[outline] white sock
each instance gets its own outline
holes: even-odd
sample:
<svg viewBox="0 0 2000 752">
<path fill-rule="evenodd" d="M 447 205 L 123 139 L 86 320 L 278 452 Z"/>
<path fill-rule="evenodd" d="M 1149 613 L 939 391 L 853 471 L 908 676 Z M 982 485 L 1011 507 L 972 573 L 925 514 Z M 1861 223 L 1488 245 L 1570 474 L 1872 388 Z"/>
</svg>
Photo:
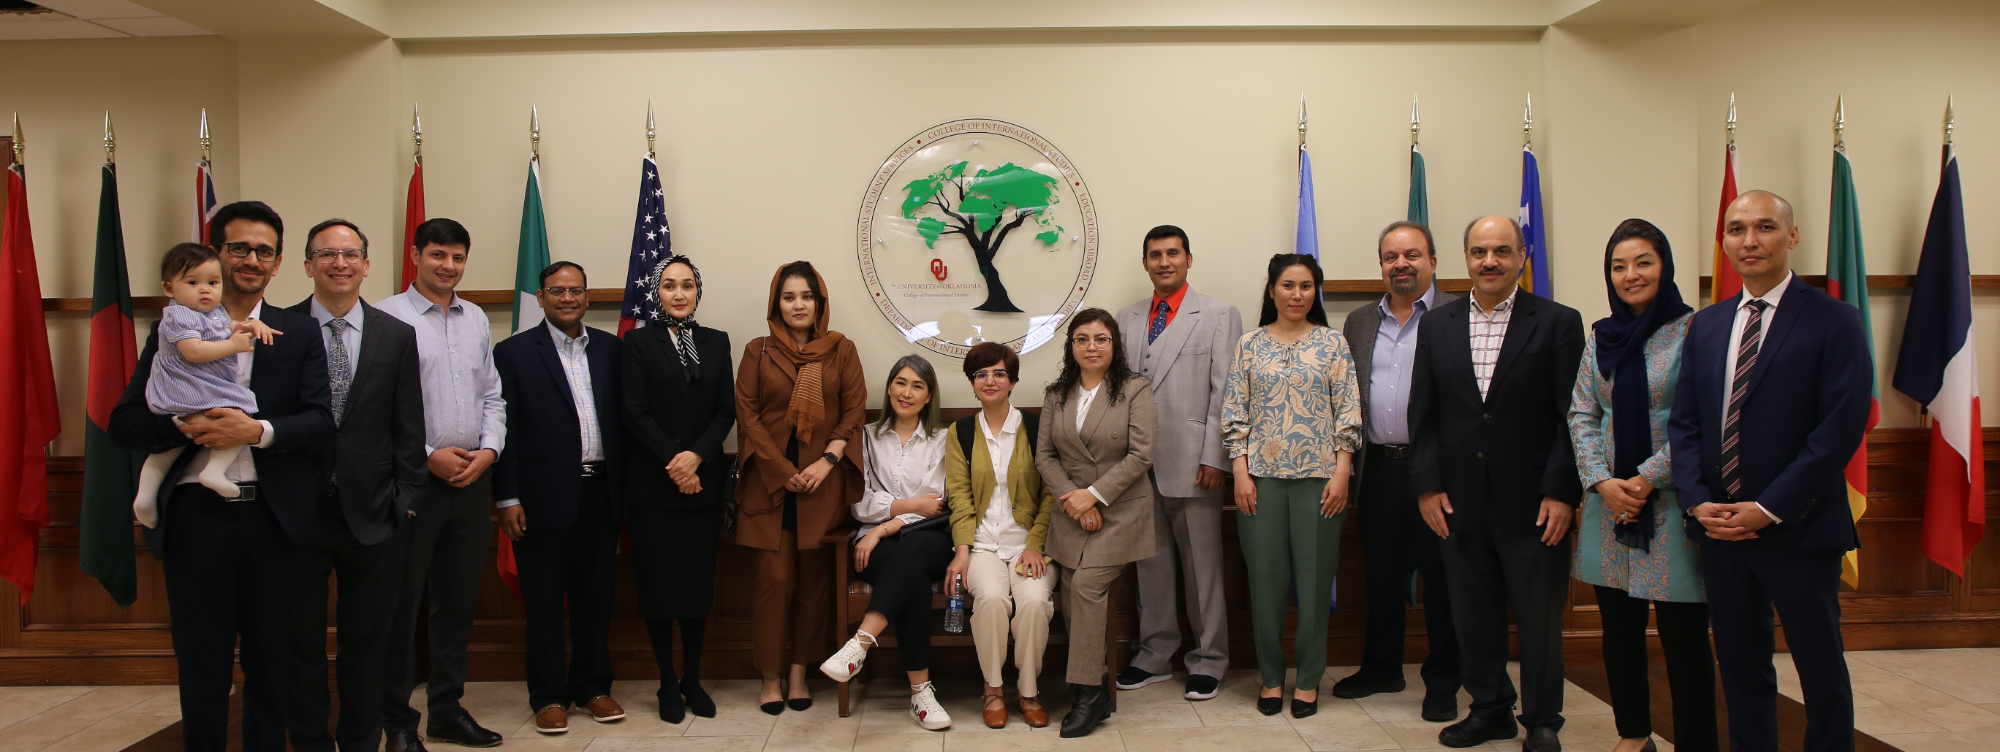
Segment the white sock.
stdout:
<svg viewBox="0 0 2000 752">
<path fill-rule="evenodd" d="M 148 529 L 158 527 L 158 491 L 173 463 L 185 448 L 183 447 L 149 455 L 142 465 L 133 507 L 135 518 Z"/>
<path fill-rule="evenodd" d="M 244 447 L 239 445 L 228 449 L 212 449 L 206 464 L 198 476 L 202 485 L 217 494 L 226 498 L 236 497 L 240 492 L 240 488 L 226 478 L 226 471 L 236 460 Z"/>
</svg>

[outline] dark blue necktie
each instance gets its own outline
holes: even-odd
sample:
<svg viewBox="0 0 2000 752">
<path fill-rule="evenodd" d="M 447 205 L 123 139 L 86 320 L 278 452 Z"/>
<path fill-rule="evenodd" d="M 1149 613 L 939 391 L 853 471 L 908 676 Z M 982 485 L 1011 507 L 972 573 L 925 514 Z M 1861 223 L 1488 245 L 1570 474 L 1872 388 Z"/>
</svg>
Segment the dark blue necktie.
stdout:
<svg viewBox="0 0 2000 752">
<path fill-rule="evenodd" d="M 1154 315 L 1149 328 L 1148 339 L 1149 344 L 1153 343 L 1166 327 L 1171 309 L 1167 301 L 1162 300 L 1157 303 Z"/>
</svg>

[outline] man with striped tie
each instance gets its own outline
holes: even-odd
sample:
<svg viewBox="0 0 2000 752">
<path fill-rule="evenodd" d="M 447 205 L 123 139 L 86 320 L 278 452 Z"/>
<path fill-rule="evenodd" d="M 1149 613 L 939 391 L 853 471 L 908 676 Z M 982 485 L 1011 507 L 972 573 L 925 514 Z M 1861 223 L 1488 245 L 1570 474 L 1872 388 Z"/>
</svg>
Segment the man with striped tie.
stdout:
<svg viewBox="0 0 2000 752">
<path fill-rule="evenodd" d="M 1669 427 L 1673 474 L 1689 537 L 1702 546 L 1701 564 L 1728 713 L 1730 746 L 1736 752 L 1777 750 L 1773 609 L 1780 620 L 1804 689 L 1807 720 L 1804 750 L 1815 752 L 1855 749 L 1853 698 L 1840 635 L 1838 591 L 1842 554 L 1858 546 L 1842 470 L 1863 439 L 1874 371 L 1857 310 L 1802 282 L 1788 267 L 1788 253 L 1800 240 L 1791 204 L 1766 190 L 1742 193 L 1724 212 L 1723 250 L 1743 279 L 1742 292 L 1699 311 L 1689 326 Z"/>
</svg>

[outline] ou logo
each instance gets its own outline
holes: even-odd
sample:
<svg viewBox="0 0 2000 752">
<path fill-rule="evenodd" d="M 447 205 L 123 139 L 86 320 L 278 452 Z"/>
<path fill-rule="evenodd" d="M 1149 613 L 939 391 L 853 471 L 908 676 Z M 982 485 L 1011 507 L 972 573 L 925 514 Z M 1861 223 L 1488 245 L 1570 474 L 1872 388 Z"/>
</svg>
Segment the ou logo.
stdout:
<svg viewBox="0 0 2000 752">
<path fill-rule="evenodd" d="M 940 282 L 946 281 L 948 274 L 947 267 L 941 259 L 935 258 L 930 262 L 930 270 L 934 277 Z"/>
</svg>

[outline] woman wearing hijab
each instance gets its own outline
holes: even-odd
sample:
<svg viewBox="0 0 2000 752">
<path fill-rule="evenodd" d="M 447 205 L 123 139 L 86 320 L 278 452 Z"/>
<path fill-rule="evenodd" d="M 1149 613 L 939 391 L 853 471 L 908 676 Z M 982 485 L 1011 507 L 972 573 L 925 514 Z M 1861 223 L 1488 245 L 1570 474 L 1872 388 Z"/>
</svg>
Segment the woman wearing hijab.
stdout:
<svg viewBox="0 0 2000 752">
<path fill-rule="evenodd" d="M 1603 624 L 1603 648 L 1619 740 L 1616 752 L 1652 752 L 1646 635 L 1649 605 L 1656 615 L 1671 688 L 1676 749 L 1697 752 L 1718 750 L 1713 660 L 1709 644 L 1705 594 L 1694 543 L 1685 536 L 1672 483 L 1667 424 L 1680 366 L 1680 354 L 1692 311 L 1677 289 L 1669 241 L 1657 227 L 1642 219 L 1628 219 L 1615 230 L 1606 246 L 1605 273 L 1612 315 L 1593 324 L 1594 346 L 1585 349 L 1569 414 L 1570 431 L 1586 496 L 1580 510 L 1574 565 L 1576 578 L 1594 586 Z"/>
<path fill-rule="evenodd" d="M 736 413 L 740 416 L 737 544 L 758 550 L 753 665 L 763 673 L 760 709 L 775 716 L 788 707 L 802 712 L 812 705 L 804 668 L 820 663 L 826 636 L 830 565 L 817 554 L 821 538 L 841 520 L 847 507 L 859 500 L 862 488 L 858 467 L 845 456 L 865 418 L 866 387 L 857 349 L 843 334 L 829 330 L 830 313 L 823 280 L 809 262 L 799 261 L 780 267 L 771 282 L 767 319 L 770 334 L 747 343 L 736 380 Z M 781 689 L 781 678 L 789 678 L 789 689 Z"/>
<path fill-rule="evenodd" d="M 659 262 L 648 283 L 657 293 L 658 311 L 650 325 L 627 333 L 623 376 L 626 425 L 633 447 L 625 495 L 640 615 L 645 618 L 661 676 L 658 700 L 660 718 L 678 725 L 690 709 L 700 717 L 715 717 L 716 706 L 700 685 L 700 661 L 707 617 L 711 611 L 717 556 L 717 532 L 724 480 L 723 442 L 734 425 L 736 413 L 728 334 L 699 325 L 694 318 L 702 293 L 700 272 L 686 255 L 673 255 Z M 674 622 L 682 627 L 682 673 L 675 675 L 672 644 Z"/>
</svg>

